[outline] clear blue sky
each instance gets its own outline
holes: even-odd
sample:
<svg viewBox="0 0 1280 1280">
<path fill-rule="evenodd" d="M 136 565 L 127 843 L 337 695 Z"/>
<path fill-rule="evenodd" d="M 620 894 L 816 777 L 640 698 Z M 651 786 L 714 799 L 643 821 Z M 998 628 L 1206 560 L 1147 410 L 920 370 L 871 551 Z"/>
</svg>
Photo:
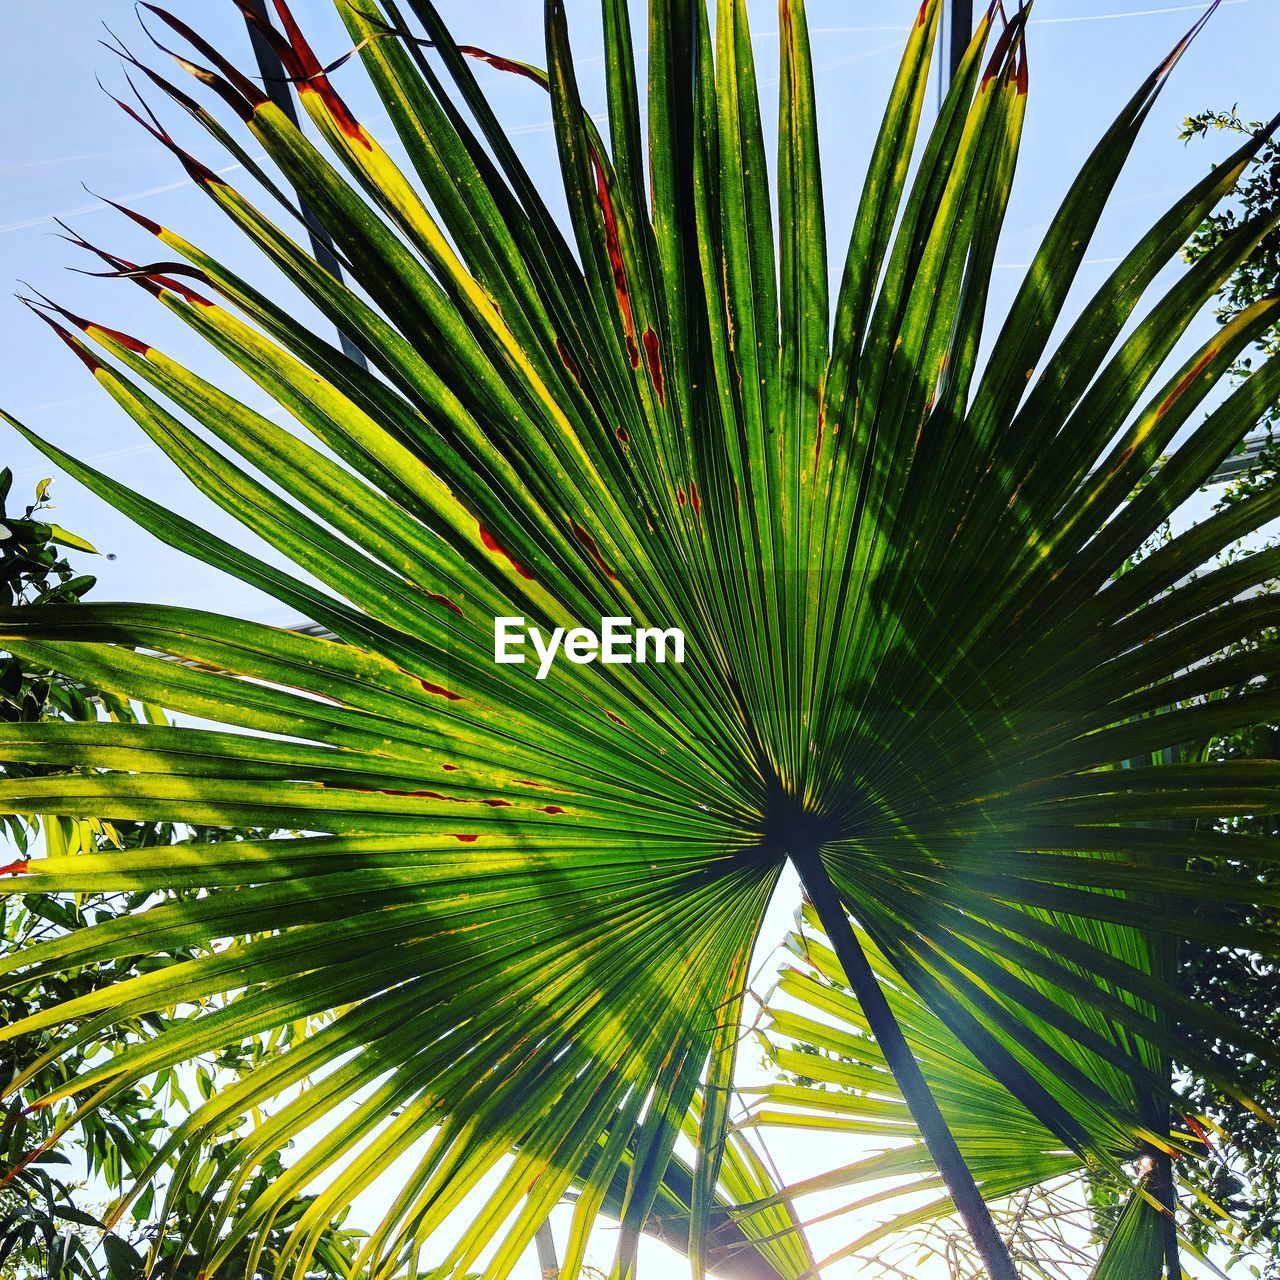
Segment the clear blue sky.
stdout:
<svg viewBox="0 0 1280 1280">
<path fill-rule="evenodd" d="M 111 104 L 95 83 L 95 74 L 117 91 L 125 83 L 115 59 L 97 44 L 105 22 L 139 52 L 149 47 L 129 0 L 60 0 L 4 7 L 5 74 L 0 88 L 0 280 L 25 280 L 84 313 L 130 331 L 214 374 L 221 368 L 137 288 L 68 273 L 82 256 L 55 236 L 52 215 L 61 214 L 84 235 L 141 261 L 157 256 L 147 237 L 93 200 L 80 185 L 123 200 L 267 280 L 210 201 L 186 183 L 175 161 Z M 1159 60 L 1199 11 L 1186 0 L 1038 0 L 1030 36 L 1031 98 L 1017 190 L 1008 218 L 994 303 L 1002 307 L 1075 168 L 1140 77 Z M 1280 0 L 1225 0 L 1157 105 L 1090 254 L 1082 283 L 1091 285 L 1176 194 L 1227 148 L 1225 138 L 1185 147 L 1175 137 L 1179 120 L 1190 111 L 1236 105 L 1248 117 L 1268 116 L 1280 107 L 1274 56 L 1280 45 Z M 0 300 L 6 354 L 0 402 L 32 427 L 139 488 L 231 534 L 230 522 L 191 493 L 183 479 L 94 385 L 75 360 L 6 293 Z M 916 0 L 810 0 L 831 234 L 835 245 L 847 234 L 873 131 Z M 281 607 L 156 544 L 68 479 L 55 484 L 59 520 L 118 557 L 91 565 L 101 576 L 98 598 L 158 599 L 288 622 Z M 444 0 L 441 7 L 460 38 L 541 62 L 540 6 L 535 0 Z M 546 97 L 523 81 L 489 72 L 486 79 L 539 177 L 554 183 Z M 249 57 L 244 29 L 230 0 L 170 0 L 173 9 L 242 61 Z M 596 0 L 571 0 L 569 7 L 589 105 L 602 105 Z M 324 57 L 337 56 L 348 44 L 326 0 L 295 0 L 295 8 Z M 10 436 L 0 455 L 17 472 L 16 497 L 51 470 L 30 448 Z M 762 81 L 772 86 L 776 8 L 767 0 L 752 7 Z M 374 129 L 387 127 L 353 63 L 338 74 L 337 83 Z M 164 118 L 215 169 L 228 160 L 169 112 Z"/>
</svg>

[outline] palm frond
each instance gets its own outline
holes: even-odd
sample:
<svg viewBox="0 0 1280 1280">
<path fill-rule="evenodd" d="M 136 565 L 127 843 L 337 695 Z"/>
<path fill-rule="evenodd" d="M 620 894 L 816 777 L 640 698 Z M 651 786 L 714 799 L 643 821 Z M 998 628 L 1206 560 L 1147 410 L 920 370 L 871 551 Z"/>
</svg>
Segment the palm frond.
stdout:
<svg viewBox="0 0 1280 1280">
<path fill-rule="evenodd" d="M 4 981 L 20 985 L 91 958 L 215 946 L 58 1011 L 63 1046 L 119 1019 L 231 994 L 69 1087 L 89 1108 L 141 1075 L 310 1012 L 338 1016 L 177 1127 L 157 1160 L 198 1150 L 203 1135 L 265 1108 L 230 1151 L 223 1189 L 209 1187 L 211 1274 L 305 1188 L 316 1192 L 283 1264 L 301 1275 L 318 1226 L 403 1157 L 404 1183 L 357 1264 L 369 1276 L 396 1276 L 426 1251 L 441 1274 L 506 1276 L 555 1202 L 576 1186 L 571 1265 L 605 1204 L 621 1219 L 617 1273 L 632 1274 L 638 1234 L 672 1196 L 688 1207 L 689 1245 L 700 1267 L 731 1201 L 771 1204 L 733 1218 L 778 1275 L 805 1274 L 809 1256 L 749 1152 L 725 1146 L 741 997 L 762 916 L 787 857 L 853 914 L 884 977 L 1002 1086 L 1042 1164 L 1171 1147 L 1167 1096 L 1153 1088 L 1184 1012 L 1151 951 L 1193 930 L 1186 896 L 1239 892 L 1231 877 L 1187 873 L 1184 859 L 1230 860 L 1214 818 L 1277 806 L 1275 762 L 1173 763 L 1156 752 L 1272 714 L 1269 649 L 1224 659 L 1226 646 L 1274 623 L 1271 557 L 1191 579 L 1211 557 L 1280 512 L 1271 489 L 1178 536 L 1126 573 L 1133 556 L 1280 394 L 1280 362 L 1269 361 L 1201 418 L 1208 393 L 1280 306 L 1259 303 L 1169 375 L 1176 342 L 1266 225 L 1246 224 L 1131 322 L 1145 293 L 1261 145 L 1255 138 L 1173 204 L 1049 345 L 1118 173 L 1190 36 L 1144 81 L 1071 184 L 987 358 L 981 358 L 994 257 L 1017 158 L 1028 85 L 1025 10 L 1003 23 L 989 10 L 914 161 L 939 2 L 922 4 L 879 134 L 839 286 L 829 298 L 813 79 L 802 3 L 783 2 L 776 210 L 744 3 L 652 0 L 646 108 L 624 3 L 605 0 L 608 138 L 584 111 L 561 0 L 546 3 L 546 71 L 453 40 L 430 0 L 334 0 L 397 136 L 394 155 L 354 115 L 283 1 L 267 28 L 310 122 L 304 131 L 198 33 L 157 5 L 143 6 L 157 43 L 244 124 L 269 184 L 252 198 L 188 154 L 149 109 L 121 102 L 241 232 L 367 359 L 368 368 L 181 233 L 124 210 L 158 247 L 142 264 L 96 249 L 108 272 L 136 283 L 294 419 L 288 430 L 144 340 L 44 302 L 32 303 L 95 378 L 199 490 L 273 551 L 265 558 L 90 467 L 7 418 L 69 473 L 166 543 L 267 592 L 335 637 L 314 638 L 193 610 L 139 604 L 0 611 L 0 643 L 13 652 L 201 724 L 6 727 L 8 756 L 64 764 L 60 777 L 0 782 L 0 809 L 295 830 L 271 841 L 31 860 L 18 886 L 51 891 L 183 884 L 209 891 L 0 961 Z M 514 615 L 549 632 L 618 617 L 686 633 L 684 664 L 496 666 L 493 620 Z M 566 234 L 486 101 L 476 62 L 526 78 L 549 105 L 568 213 Z M 138 66 L 147 85 L 244 157 L 246 146 L 160 71 Z M 348 277 L 339 282 L 304 247 L 289 188 L 324 226 Z M 294 1141 L 288 1172 L 228 1217 L 264 1159 Z M 1233 1051 L 1275 1053 L 1223 1027 L 1222 1075 Z M 686 1192 L 669 1181 L 678 1147 L 692 1164 Z M 970 1175 L 942 1161 L 951 1192 Z"/>
</svg>

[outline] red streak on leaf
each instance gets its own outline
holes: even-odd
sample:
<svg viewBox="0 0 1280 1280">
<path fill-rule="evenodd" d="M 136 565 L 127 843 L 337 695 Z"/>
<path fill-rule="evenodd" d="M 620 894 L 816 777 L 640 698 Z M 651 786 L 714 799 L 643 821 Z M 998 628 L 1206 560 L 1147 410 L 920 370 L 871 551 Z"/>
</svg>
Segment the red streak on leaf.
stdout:
<svg viewBox="0 0 1280 1280">
<path fill-rule="evenodd" d="M 12 874 L 15 875 L 23 875 L 28 873 L 29 863 L 29 859 L 21 859 L 0 867 L 0 875 Z"/>
<path fill-rule="evenodd" d="M 980 92 L 985 92 L 991 80 L 995 78 L 1003 66 L 1013 40 L 1022 33 L 1025 16 L 1020 13 L 1006 23 L 994 46 L 990 60 L 986 67 L 981 81 Z"/>
<path fill-rule="evenodd" d="M 511 807 L 511 802 L 504 799 L 488 799 L 482 802 L 489 807 L 497 808 L 498 807 Z"/>
<path fill-rule="evenodd" d="M 337 789 L 369 794 L 381 794 L 394 797 L 425 798 L 446 801 L 460 802 L 457 797 L 451 797 L 429 790 L 405 790 L 386 788 L 374 788 L 358 785 L 327 781 L 322 784 L 326 789 Z"/>
<path fill-rule="evenodd" d="M 459 616 L 465 616 L 462 609 L 454 602 L 446 597 L 437 593 L 427 592 L 426 595 L 433 602 L 449 609 Z"/>
<path fill-rule="evenodd" d="M 575 537 L 584 547 L 597 565 L 611 580 L 618 580 L 618 575 L 604 560 L 592 535 L 585 529 L 571 519 L 570 524 Z"/>
<path fill-rule="evenodd" d="M 149 278 L 164 289 L 177 294 L 189 303 L 206 308 L 212 308 L 216 305 L 213 301 L 182 282 L 167 274 L 150 273 Z"/>
<path fill-rule="evenodd" d="M 471 843 L 476 841 L 479 837 L 475 834 L 458 834 L 454 833 L 454 838 L 459 841 L 465 843 Z"/>
<path fill-rule="evenodd" d="M 636 339 L 636 329 L 618 230 L 617 216 L 608 188 L 604 170 L 599 157 L 592 147 L 591 160 L 597 181 L 597 196 L 604 224 L 607 254 L 610 262 L 615 290 L 621 314 L 629 359 L 633 368 L 639 368 L 640 354 Z"/>
<path fill-rule="evenodd" d="M 689 487 L 689 492 L 692 509 L 695 515 L 700 515 L 702 505 L 699 493 L 695 482 L 691 481 Z"/>
<path fill-rule="evenodd" d="M 665 407 L 665 393 L 659 340 L 653 328 L 646 328 L 642 338 L 647 360 L 651 380 L 660 405 Z"/>
<path fill-rule="evenodd" d="M 173 55 L 185 68 L 203 82 L 213 87 L 226 102 L 244 118 L 250 118 L 254 107 L 267 101 L 267 95 L 213 46 L 190 27 L 172 14 L 150 3 L 143 5 L 174 30 L 195 50 L 210 61 L 226 78 L 227 85 L 221 87 L 207 71 Z M 249 14 L 247 0 L 235 0 L 243 13 Z M 234 97 L 238 93 L 245 102 L 237 102 Z"/>
<path fill-rule="evenodd" d="M 458 771 L 461 767 L 453 764 L 444 764 L 441 766 L 444 771 Z"/>
<path fill-rule="evenodd" d="M 533 574 L 517 561 L 503 548 L 486 528 L 482 524 L 478 526 L 483 545 L 489 550 L 503 555 L 510 563 L 517 573 L 529 580 L 533 580 Z"/>
<path fill-rule="evenodd" d="M 611 711 L 606 711 L 606 714 L 609 719 L 619 725 L 627 728 L 626 721 Z"/>
<path fill-rule="evenodd" d="M 177 158 L 193 181 L 201 185 L 228 185 L 210 169 L 181 148 L 172 137 L 153 121 L 146 118 L 126 102 L 111 95 L 114 102 L 132 119 L 169 150 Z M 216 79 L 207 73 L 202 75 L 197 67 L 179 58 L 182 65 L 207 82 L 212 82 Z M 176 29 L 186 26 L 151 5 L 146 5 Z M 252 109 L 241 104 L 241 116 L 246 119 L 252 116 Z"/>
<path fill-rule="evenodd" d="M 562 807 L 551 805 L 541 807 L 540 811 L 550 815 L 562 814 L 566 812 Z"/>
<path fill-rule="evenodd" d="M 628 446 L 630 442 L 630 432 L 625 426 L 621 426 L 616 429 L 615 434 L 618 441 L 625 446 Z"/>
<path fill-rule="evenodd" d="M 1007 49 L 1010 36 L 1010 29 L 1007 25 L 997 41 L 989 61 L 984 70 L 979 87 L 979 93 L 985 93 L 991 81 L 996 78 Z"/>
<path fill-rule="evenodd" d="M 85 333 L 95 332 L 113 340 L 127 349 L 145 356 L 150 352 L 151 348 L 136 338 L 104 325 L 93 323 L 57 304 L 49 303 L 51 308 Z M 36 313 L 58 332 L 69 345 L 76 349 L 76 343 L 69 333 L 42 311 L 37 309 Z M 82 355 L 82 359 L 93 368 L 103 367 L 96 361 Z"/>
<path fill-rule="evenodd" d="M 299 92 L 314 92 L 320 97 L 339 131 L 368 150 L 372 150 L 371 139 L 333 88 L 321 64 L 292 15 L 285 0 L 275 0 L 275 7 L 288 38 L 287 48 L 281 44 L 278 50 L 289 71 L 296 79 Z"/>
<path fill-rule="evenodd" d="M 105 368 L 86 348 L 65 329 L 43 313 L 37 313 L 54 331 L 57 335 L 93 374 Z"/>
<path fill-rule="evenodd" d="M 1183 1118 L 1188 1127 L 1205 1145 L 1210 1151 L 1214 1151 L 1215 1147 L 1204 1127 L 1192 1115 L 1184 1115 Z"/>
<path fill-rule="evenodd" d="M 1169 395 L 1162 401 L 1157 410 L 1157 416 L 1163 416 L 1186 390 L 1191 386 L 1199 375 L 1218 353 L 1219 347 L 1215 345 L 1208 349 L 1188 372 L 1179 382 Z"/>
<path fill-rule="evenodd" d="M 561 339 L 557 337 L 556 342 L 557 350 L 563 363 L 580 388 L 585 389 L 580 368 L 565 344 Z"/>
<path fill-rule="evenodd" d="M 462 696 L 450 691 L 443 687 L 429 682 L 425 680 L 420 680 L 419 683 L 428 693 L 435 695 L 444 697 L 449 700 L 453 701 L 462 700 Z"/>
<path fill-rule="evenodd" d="M 460 45 L 457 50 L 465 55 L 486 63 L 498 70 L 518 75 L 531 80 L 541 87 L 546 87 L 543 81 L 529 66 L 471 45 Z"/>
<path fill-rule="evenodd" d="M 683 486 L 678 486 L 676 495 L 678 504 L 681 508 L 685 507 L 687 504 L 687 495 Z"/>
<path fill-rule="evenodd" d="M 86 331 L 94 330 L 105 335 L 110 339 L 129 350 L 141 355 L 146 355 L 153 349 L 140 340 L 122 332 L 100 324 L 93 323 L 85 326 Z"/>
<path fill-rule="evenodd" d="M 209 187 L 216 186 L 226 188 L 229 184 L 210 168 L 176 145 L 171 143 L 169 148 L 194 182 L 200 186 Z"/>
<path fill-rule="evenodd" d="M 528 787 L 541 789 L 543 784 L 527 779 L 517 779 L 518 784 Z"/>
<path fill-rule="evenodd" d="M 918 12 L 915 25 L 918 27 L 924 26 L 927 12 L 929 7 L 930 0 L 923 0 Z"/>
</svg>

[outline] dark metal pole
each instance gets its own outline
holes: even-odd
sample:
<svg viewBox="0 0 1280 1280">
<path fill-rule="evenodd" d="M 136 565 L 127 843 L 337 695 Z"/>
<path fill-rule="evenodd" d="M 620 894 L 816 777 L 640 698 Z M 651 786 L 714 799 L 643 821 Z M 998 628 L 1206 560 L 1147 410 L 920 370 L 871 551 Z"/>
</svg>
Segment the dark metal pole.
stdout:
<svg viewBox="0 0 1280 1280">
<path fill-rule="evenodd" d="M 923 1075 L 849 921 L 848 915 L 816 849 L 807 849 L 791 855 L 801 881 L 889 1067 L 986 1268 L 988 1280 L 1020 1280 L 1010 1254 L 996 1228 L 989 1209 Z"/>
<path fill-rule="evenodd" d="M 266 94 L 296 126 L 299 120 L 287 72 L 276 51 L 251 18 L 246 14 L 246 25 Z M 306 223 L 314 255 L 319 265 L 338 280 L 342 279 L 341 266 L 335 253 L 332 239 L 301 197 L 299 207 Z M 366 369 L 367 363 L 362 351 L 340 330 L 338 335 L 343 352 L 354 362 Z M 265 0 L 247 0 L 247 5 L 265 25 L 270 22 Z"/>
<path fill-rule="evenodd" d="M 972 36 L 974 24 L 973 9 L 973 0 L 947 0 L 949 20 L 947 37 L 948 41 L 948 71 L 947 80 L 948 86 L 954 77 Z"/>
</svg>

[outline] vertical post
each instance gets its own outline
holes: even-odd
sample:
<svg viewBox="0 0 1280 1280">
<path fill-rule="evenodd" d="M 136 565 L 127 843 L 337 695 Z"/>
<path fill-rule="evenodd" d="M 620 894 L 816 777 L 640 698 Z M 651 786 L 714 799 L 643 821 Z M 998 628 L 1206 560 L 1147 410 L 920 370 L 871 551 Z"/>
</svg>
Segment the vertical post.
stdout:
<svg viewBox="0 0 1280 1280">
<path fill-rule="evenodd" d="M 939 59 L 937 103 L 939 110 L 953 80 L 973 33 L 973 0 L 943 0 L 944 6 L 939 38 L 945 58 Z"/>
<path fill-rule="evenodd" d="M 1156 1150 L 1152 1155 L 1153 1171 L 1150 1178 L 1150 1189 L 1163 1210 L 1161 1217 L 1161 1233 L 1164 1255 L 1164 1275 L 1167 1280 L 1181 1280 L 1182 1272 L 1177 1222 L 1177 1192 L 1174 1177 L 1172 1159 L 1168 1153 Z"/>
<path fill-rule="evenodd" d="M 948 0 L 949 21 L 948 26 L 948 84 L 953 79 L 973 34 L 973 0 Z"/>
<path fill-rule="evenodd" d="M 286 70 L 277 53 L 250 16 L 246 14 L 246 25 L 266 94 L 296 126 L 299 120 Z M 306 223 L 314 255 L 319 265 L 337 279 L 342 280 L 342 272 L 330 236 L 304 201 L 299 199 L 299 207 Z M 339 331 L 338 335 L 344 355 L 363 368 L 368 368 L 364 355 L 345 333 Z M 270 23 L 265 0 L 247 0 L 247 6 L 265 26 Z"/>
<path fill-rule="evenodd" d="M 552 1280 L 559 1275 L 559 1267 L 553 1234 L 549 1219 L 542 1223 L 537 1230 L 535 1239 L 538 1263 L 543 1280 Z"/>
<path fill-rule="evenodd" d="M 1020 1280 L 1010 1254 L 996 1228 L 989 1209 L 923 1075 L 849 921 L 848 915 L 816 849 L 804 849 L 791 855 L 802 884 L 891 1071 L 986 1268 L 988 1280 Z"/>
</svg>

